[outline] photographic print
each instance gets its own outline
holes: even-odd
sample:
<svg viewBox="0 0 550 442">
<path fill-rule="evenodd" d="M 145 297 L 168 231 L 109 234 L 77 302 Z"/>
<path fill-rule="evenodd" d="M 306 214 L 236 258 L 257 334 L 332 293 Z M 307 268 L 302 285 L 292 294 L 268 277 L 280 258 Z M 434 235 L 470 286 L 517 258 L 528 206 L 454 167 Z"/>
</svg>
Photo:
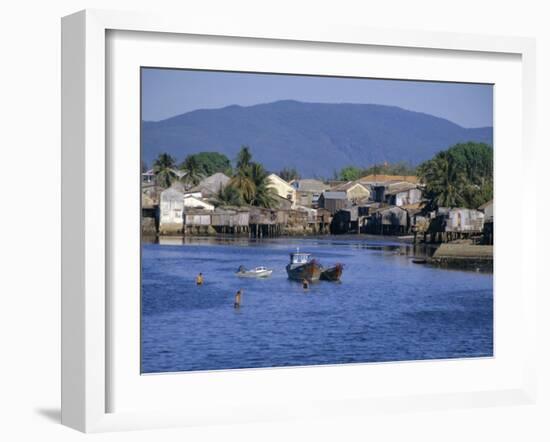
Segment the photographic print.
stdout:
<svg viewBox="0 0 550 442">
<path fill-rule="evenodd" d="M 141 366 L 142 374 L 178 372 L 487 357 L 493 357 L 493 84 L 482 84 L 142 67 L 141 72 Z"/>
</svg>

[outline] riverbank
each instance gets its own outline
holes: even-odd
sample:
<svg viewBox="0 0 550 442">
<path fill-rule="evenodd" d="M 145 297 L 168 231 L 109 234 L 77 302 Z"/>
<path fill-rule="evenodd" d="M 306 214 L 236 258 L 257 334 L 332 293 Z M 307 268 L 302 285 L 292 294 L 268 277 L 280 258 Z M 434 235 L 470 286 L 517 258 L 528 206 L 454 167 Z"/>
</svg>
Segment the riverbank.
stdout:
<svg viewBox="0 0 550 442">
<path fill-rule="evenodd" d="M 358 241 L 391 242 L 405 244 L 414 244 L 413 236 L 396 236 L 365 234 L 361 234 L 341 234 L 337 235 L 329 234 L 283 235 L 275 237 L 279 240 L 290 239 L 334 240 L 349 241 Z M 142 241 L 145 243 L 153 243 L 159 240 L 173 239 L 177 241 L 187 238 L 192 239 L 210 238 L 215 239 L 229 239 L 233 238 L 236 240 L 249 238 L 245 235 L 226 235 L 222 234 L 210 235 L 168 235 L 142 234 Z M 265 236 L 265 238 L 255 238 L 259 241 L 273 239 Z"/>
<path fill-rule="evenodd" d="M 481 271 L 493 271 L 493 246 L 487 245 L 457 244 L 441 244 L 427 263 L 442 267 L 469 269 L 473 269 Z"/>
</svg>

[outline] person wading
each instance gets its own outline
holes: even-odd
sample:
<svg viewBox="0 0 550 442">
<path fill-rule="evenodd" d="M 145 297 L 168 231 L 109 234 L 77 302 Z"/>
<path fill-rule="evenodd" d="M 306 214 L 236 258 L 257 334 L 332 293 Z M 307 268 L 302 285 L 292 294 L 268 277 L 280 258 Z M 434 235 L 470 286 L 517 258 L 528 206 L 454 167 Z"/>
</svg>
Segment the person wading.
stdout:
<svg viewBox="0 0 550 442">
<path fill-rule="evenodd" d="M 303 287 L 303 289 L 308 289 L 309 287 L 309 281 L 307 279 L 303 279 L 302 283 Z"/>
<path fill-rule="evenodd" d="M 204 281 L 204 279 L 202 273 L 199 273 L 196 278 L 196 285 L 202 285 Z"/>
<path fill-rule="evenodd" d="M 235 309 L 239 309 L 241 305 L 242 299 L 242 289 L 240 290 L 238 290 L 235 296 L 234 307 Z"/>
</svg>

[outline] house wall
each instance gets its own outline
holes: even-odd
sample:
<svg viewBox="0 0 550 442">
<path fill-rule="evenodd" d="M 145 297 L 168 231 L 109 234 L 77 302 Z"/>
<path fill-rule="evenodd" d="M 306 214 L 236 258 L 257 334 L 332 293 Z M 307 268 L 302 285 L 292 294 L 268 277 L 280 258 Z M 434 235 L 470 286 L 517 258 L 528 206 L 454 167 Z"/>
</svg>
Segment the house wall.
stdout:
<svg viewBox="0 0 550 442">
<path fill-rule="evenodd" d="M 159 212 L 159 231 L 161 234 L 180 233 L 183 231 L 183 226 L 184 220 L 183 216 L 184 206 L 184 195 L 180 192 L 173 189 L 167 189 L 161 193 L 160 197 Z"/>
<path fill-rule="evenodd" d="M 397 193 L 394 197 L 394 201 L 392 203 L 398 206 L 413 204 L 420 202 L 422 198 L 422 193 L 420 189 L 415 188 L 406 191 Z"/>
<path fill-rule="evenodd" d="M 445 229 L 446 232 L 482 232 L 483 228 L 485 215 L 479 211 L 471 209 L 458 208 L 450 210 L 446 218 Z"/>
<path fill-rule="evenodd" d="M 368 189 L 361 185 L 357 185 L 352 187 L 346 192 L 347 194 L 347 198 L 352 201 L 357 200 L 368 198 L 370 197 L 370 192 Z"/>
<path fill-rule="evenodd" d="M 292 205 L 295 205 L 296 201 L 296 189 L 277 176 L 275 175 L 271 175 L 268 177 L 269 183 L 269 187 L 273 188 L 279 196 L 283 198 L 288 199 L 292 202 Z"/>
<path fill-rule="evenodd" d="M 343 199 L 326 199 L 322 196 L 319 200 L 319 206 L 326 209 L 333 215 L 341 209 L 345 208 L 348 204 L 347 200 Z"/>
<path fill-rule="evenodd" d="M 185 225 L 188 226 L 209 226 L 211 223 L 211 215 L 209 214 L 186 214 L 185 217 Z"/>
<path fill-rule="evenodd" d="M 310 207 L 312 206 L 313 202 L 313 193 L 311 192 L 298 190 L 296 193 L 297 193 L 297 199 L 296 203 L 303 206 Z"/>
<path fill-rule="evenodd" d="M 242 227 L 244 226 L 248 226 L 249 222 L 249 212 L 237 212 L 235 213 L 215 213 L 211 215 L 211 220 L 212 226 L 220 227 L 222 226 L 231 227 L 238 226 Z"/>
<path fill-rule="evenodd" d="M 380 217 L 380 222 L 384 225 L 389 225 L 406 227 L 408 223 L 407 212 L 403 210 L 395 208 L 385 210 L 378 212 Z"/>
</svg>

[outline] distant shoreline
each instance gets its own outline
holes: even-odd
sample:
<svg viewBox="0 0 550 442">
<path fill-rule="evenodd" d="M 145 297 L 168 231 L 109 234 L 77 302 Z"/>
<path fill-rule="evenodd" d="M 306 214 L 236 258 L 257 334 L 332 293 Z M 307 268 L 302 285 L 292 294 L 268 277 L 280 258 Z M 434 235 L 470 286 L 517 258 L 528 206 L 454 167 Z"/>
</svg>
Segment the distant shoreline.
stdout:
<svg viewBox="0 0 550 442">
<path fill-rule="evenodd" d="M 360 234 L 348 234 L 334 235 L 330 234 L 322 235 L 315 234 L 307 235 L 280 235 L 276 237 L 254 238 L 250 238 L 246 235 L 168 235 L 142 235 L 142 243 L 148 243 L 155 242 L 159 239 L 167 240 L 168 239 L 176 240 L 181 239 L 199 239 L 250 240 L 255 242 L 270 241 L 277 241 L 287 239 L 334 240 L 342 240 L 347 241 L 351 240 L 362 241 L 385 242 L 396 242 L 406 244 L 413 244 L 413 236 L 393 236 L 366 234 L 362 233 Z"/>
</svg>

